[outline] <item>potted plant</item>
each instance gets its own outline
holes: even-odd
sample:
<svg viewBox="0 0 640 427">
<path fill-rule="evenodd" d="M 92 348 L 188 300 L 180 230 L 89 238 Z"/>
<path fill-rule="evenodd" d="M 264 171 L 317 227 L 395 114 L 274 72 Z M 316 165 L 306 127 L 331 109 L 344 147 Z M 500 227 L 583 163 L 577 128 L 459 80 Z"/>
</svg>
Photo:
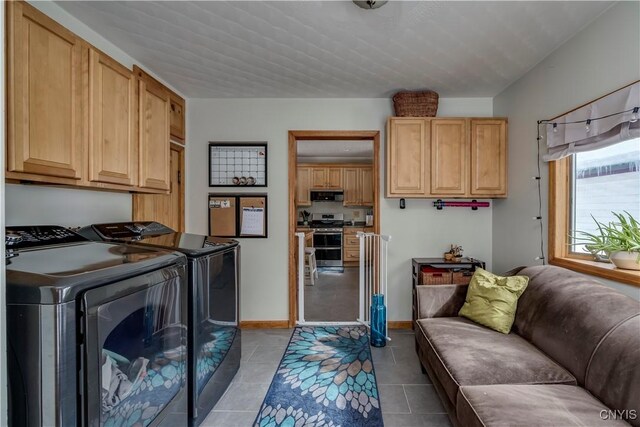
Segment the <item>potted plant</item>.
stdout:
<svg viewBox="0 0 640 427">
<path fill-rule="evenodd" d="M 624 213 L 618 213 L 612 212 L 618 222 L 603 223 L 598 221 L 592 216 L 598 228 L 598 233 L 590 233 L 582 231 L 577 232 L 576 242 L 585 244 L 586 249 L 597 258 L 603 253 L 617 268 L 635 270 L 640 270 L 640 223 L 630 213 L 625 211 Z"/>
</svg>

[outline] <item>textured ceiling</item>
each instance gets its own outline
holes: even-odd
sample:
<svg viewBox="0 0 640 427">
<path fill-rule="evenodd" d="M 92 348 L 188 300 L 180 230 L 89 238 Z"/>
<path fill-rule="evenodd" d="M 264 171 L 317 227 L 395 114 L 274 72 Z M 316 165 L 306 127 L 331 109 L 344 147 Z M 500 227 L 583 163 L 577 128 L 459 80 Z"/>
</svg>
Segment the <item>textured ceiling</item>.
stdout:
<svg viewBox="0 0 640 427">
<path fill-rule="evenodd" d="M 190 98 L 234 97 L 279 97 L 283 98 L 334 97 L 386 97 L 401 89 L 431 88 L 444 97 L 473 97 L 494 96 L 525 73 L 552 51 L 604 11 L 612 2 L 443 2 L 439 1 L 413 2 L 392 1 L 378 10 L 362 10 L 349 1 L 252 2 L 114 1 L 59 1 L 59 5 L 146 66 Z"/>
</svg>

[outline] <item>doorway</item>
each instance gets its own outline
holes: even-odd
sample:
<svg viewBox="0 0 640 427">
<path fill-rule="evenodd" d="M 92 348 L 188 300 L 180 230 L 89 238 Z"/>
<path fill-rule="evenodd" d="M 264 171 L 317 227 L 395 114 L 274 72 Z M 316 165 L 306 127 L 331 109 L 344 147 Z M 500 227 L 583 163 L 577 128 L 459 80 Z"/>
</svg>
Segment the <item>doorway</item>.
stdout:
<svg viewBox="0 0 640 427">
<path fill-rule="evenodd" d="M 304 320 L 308 322 L 319 322 L 356 321 L 358 315 L 359 245 L 356 233 L 360 231 L 379 233 L 380 157 L 380 131 L 289 131 L 289 326 L 293 327 L 299 319 L 300 308 L 304 310 Z M 309 235 L 306 246 L 314 246 L 318 276 L 307 275 L 303 302 L 299 302 L 298 273 L 298 250 L 297 231 Z"/>
</svg>

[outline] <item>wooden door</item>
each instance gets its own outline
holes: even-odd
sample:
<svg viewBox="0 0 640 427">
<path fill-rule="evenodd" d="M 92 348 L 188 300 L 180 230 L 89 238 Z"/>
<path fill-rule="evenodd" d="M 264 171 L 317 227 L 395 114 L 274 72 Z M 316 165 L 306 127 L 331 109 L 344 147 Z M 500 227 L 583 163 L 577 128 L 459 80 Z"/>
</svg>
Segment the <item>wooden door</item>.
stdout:
<svg viewBox="0 0 640 427">
<path fill-rule="evenodd" d="M 343 189 L 343 168 L 340 167 L 336 168 L 326 168 L 326 177 L 327 179 L 326 188 L 335 189 Z"/>
<path fill-rule="evenodd" d="M 315 167 L 311 169 L 311 188 L 320 189 L 326 188 L 327 184 L 327 169 L 323 167 Z"/>
<path fill-rule="evenodd" d="M 311 206 L 310 192 L 311 182 L 311 168 L 307 167 L 298 167 L 296 177 L 296 206 Z"/>
<path fill-rule="evenodd" d="M 471 194 L 482 196 L 507 196 L 507 152 L 506 129 L 506 119 L 471 119 Z"/>
<path fill-rule="evenodd" d="M 89 86 L 89 180 L 93 181 L 134 186 L 137 182 L 137 154 L 138 150 L 135 131 L 137 114 L 134 77 L 131 71 L 97 50 L 90 48 L 88 52 Z"/>
<path fill-rule="evenodd" d="M 343 172 L 344 186 L 344 197 L 343 206 L 358 206 L 360 202 L 360 172 L 359 168 L 344 168 Z"/>
<path fill-rule="evenodd" d="M 171 170 L 170 179 L 170 194 L 133 194 L 133 221 L 157 221 L 177 231 L 184 231 L 184 192 L 185 188 L 184 175 L 184 147 L 172 143 L 170 153 L 170 166 Z"/>
<path fill-rule="evenodd" d="M 388 123 L 387 150 L 387 197 L 424 197 L 428 194 L 429 146 L 429 130 L 425 119 L 390 118 Z"/>
<path fill-rule="evenodd" d="M 368 167 L 360 169 L 360 202 L 362 206 L 374 206 L 374 184 L 373 169 Z"/>
<path fill-rule="evenodd" d="M 163 87 L 151 81 L 144 79 L 138 79 L 139 115 L 139 186 L 145 188 L 169 191 L 170 157 L 169 112 L 170 108 L 168 91 Z"/>
<path fill-rule="evenodd" d="M 170 134 L 173 139 L 184 144 L 185 141 L 185 100 L 173 93 L 170 93 Z"/>
<path fill-rule="evenodd" d="M 82 41 L 72 33 L 25 2 L 5 2 L 7 9 L 7 68 L 8 74 L 7 171 L 30 173 L 47 176 L 80 179 L 82 174 L 83 143 L 82 138 L 83 129 L 82 112 L 84 101 L 82 90 Z"/>
<path fill-rule="evenodd" d="M 458 195 L 462 196 L 467 193 L 468 161 L 468 139 L 466 129 L 466 121 L 462 119 L 432 119 L 431 124 L 431 194 L 438 195 Z"/>
</svg>

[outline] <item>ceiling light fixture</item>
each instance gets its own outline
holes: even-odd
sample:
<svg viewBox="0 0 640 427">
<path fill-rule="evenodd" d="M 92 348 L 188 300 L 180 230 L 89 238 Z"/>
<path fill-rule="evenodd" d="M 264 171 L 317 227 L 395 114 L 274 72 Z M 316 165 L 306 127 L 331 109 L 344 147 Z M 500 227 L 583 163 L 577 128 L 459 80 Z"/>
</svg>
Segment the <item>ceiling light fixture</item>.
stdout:
<svg viewBox="0 0 640 427">
<path fill-rule="evenodd" d="M 375 9 L 379 8 L 388 2 L 386 1 L 388 0 L 371 0 L 361 1 L 353 0 L 353 4 L 354 3 L 361 8 L 366 9 Z"/>
</svg>

